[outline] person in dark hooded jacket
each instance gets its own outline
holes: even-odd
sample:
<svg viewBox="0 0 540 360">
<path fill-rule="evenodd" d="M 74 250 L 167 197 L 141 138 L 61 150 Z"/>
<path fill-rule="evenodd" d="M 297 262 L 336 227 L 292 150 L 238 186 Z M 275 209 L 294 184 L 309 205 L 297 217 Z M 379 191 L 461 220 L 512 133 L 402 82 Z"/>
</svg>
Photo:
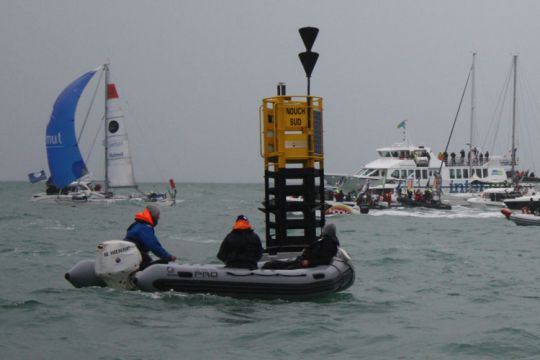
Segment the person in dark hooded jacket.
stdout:
<svg viewBox="0 0 540 360">
<path fill-rule="evenodd" d="M 155 237 L 154 227 L 157 226 L 160 215 L 160 210 L 155 206 L 149 205 L 141 212 L 135 214 L 135 222 L 128 227 L 124 240 L 129 241 L 134 243 L 141 254 L 142 258 L 139 270 L 142 270 L 154 263 L 167 263 L 171 261 L 175 261 L 176 257 L 172 255 L 166 250 L 163 247 L 156 236 Z M 153 261 L 149 253 L 149 251 L 159 257 L 159 260 Z"/>
<path fill-rule="evenodd" d="M 253 269 L 257 269 L 257 262 L 261 259 L 263 252 L 261 241 L 259 237 L 252 228 L 247 217 L 243 215 L 239 215 L 234 223 L 232 231 L 226 236 L 221 245 L 218 253 L 217 258 L 225 263 L 226 267 L 242 268 Z"/>
<path fill-rule="evenodd" d="M 328 224 L 323 227 L 320 238 L 306 247 L 298 259 L 303 267 L 311 267 L 330 264 L 333 258 L 337 253 L 339 245 L 339 241 L 336 234 L 336 228 L 334 224 Z"/>
<path fill-rule="evenodd" d="M 321 231 L 321 237 L 303 249 L 302 253 L 293 260 L 286 261 L 280 260 L 275 260 L 269 261 L 263 265 L 262 269 L 293 269 L 313 267 L 321 265 L 329 265 L 332 261 L 333 257 L 338 253 L 339 241 L 336 234 L 336 228 L 334 224 L 326 224 Z"/>
</svg>

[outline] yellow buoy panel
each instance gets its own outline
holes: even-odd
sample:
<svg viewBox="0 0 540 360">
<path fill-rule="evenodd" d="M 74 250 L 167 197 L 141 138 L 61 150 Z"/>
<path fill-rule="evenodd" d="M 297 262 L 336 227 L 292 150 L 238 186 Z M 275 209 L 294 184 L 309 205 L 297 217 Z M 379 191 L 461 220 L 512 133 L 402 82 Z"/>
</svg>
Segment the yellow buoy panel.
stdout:
<svg viewBox="0 0 540 360">
<path fill-rule="evenodd" d="M 283 168 L 287 162 L 322 160 L 322 146 L 317 145 L 322 142 L 322 98 L 317 97 L 283 96 L 277 96 L 264 99 L 261 109 L 262 135 L 264 147 L 262 154 L 267 162 L 278 162 L 278 167 Z"/>
</svg>

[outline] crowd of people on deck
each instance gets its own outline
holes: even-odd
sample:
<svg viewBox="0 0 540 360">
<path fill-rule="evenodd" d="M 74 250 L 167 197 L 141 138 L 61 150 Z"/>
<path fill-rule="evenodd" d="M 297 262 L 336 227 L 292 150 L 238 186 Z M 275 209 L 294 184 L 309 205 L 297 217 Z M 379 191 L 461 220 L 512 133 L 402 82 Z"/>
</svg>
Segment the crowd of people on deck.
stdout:
<svg viewBox="0 0 540 360">
<path fill-rule="evenodd" d="M 426 188 L 423 192 L 419 189 L 413 190 L 412 188 L 408 188 L 410 189 L 407 189 L 407 199 L 409 200 L 413 200 L 417 202 L 421 202 L 430 203 L 434 200 L 433 196 L 433 192 L 431 188 Z"/>
<path fill-rule="evenodd" d="M 446 166 L 467 165 L 481 165 L 485 163 L 489 162 L 489 150 L 483 153 L 475 147 L 467 152 L 462 148 L 459 152 L 459 158 L 457 158 L 457 155 L 454 151 L 449 154 L 445 151 L 438 154 L 438 159 L 444 162 Z"/>
<path fill-rule="evenodd" d="M 252 227 L 246 215 L 238 215 L 231 230 L 221 243 L 217 256 L 226 266 L 232 268 L 257 269 L 263 254 L 263 247 L 259 237 Z M 156 235 L 154 229 L 158 224 L 160 217 L 160 211 L 158 207 L 149 204 L 142 211 L 135 214 L 135 220 L 128 228 L 124 240 L 134 243 L 143 257 L 138 270 L 142 270 L 153 264 L 163 264 L 176 261 L 177 257 L 168 252 L 161 244 Z M 330 264 L 333 258 L 338 253 L 339 241 L 336 234 L 336 228 L 334 224 L 326 224 L 321 231 L 321 237 L 304 248 L 301 254 L 291 260 L 275 260 L 267 261 L 261 269 L 293 269 L 306 268 Z M 153 254 L 159 258 L 154 261 L 149 253 Z"/>
</svg>

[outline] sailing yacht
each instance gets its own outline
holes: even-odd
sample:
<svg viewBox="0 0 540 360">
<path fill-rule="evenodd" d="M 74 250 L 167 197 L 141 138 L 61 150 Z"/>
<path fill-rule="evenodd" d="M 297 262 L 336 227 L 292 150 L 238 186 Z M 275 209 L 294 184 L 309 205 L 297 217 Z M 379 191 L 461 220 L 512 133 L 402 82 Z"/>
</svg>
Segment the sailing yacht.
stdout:
<svg viewBox="0 0 540 360">
<path fill-rule="evenodd" d="M 480 193 L 478 197 L 472 197 L 467 200 L 469 204 L 476 205 L 482 205 L 503 207 L 506 201 L 513 201 L 512 199 L 520 198 L 527 195 L 529 191 L 534 189 L 534 184 L 520 184 L 520 178 L 516 170 L 517 161 L 516 154 L 515 133 L 516 115 L 517 93 L 517 56 L 515 55 L 512 62 L 513 80 L 512 124 L 511 145 L 511 149 L 510 169 L 507 173 L 509 178 L 507 187 L 503 188 L 488 189 L 481 193 Z M 474 67 L 474 55 L 473 57 L 473 69 Z"/>
<path fill-rule="evenodd" d="M 52 114 L 46 130 L 46 146 L 49 168 L 51 176 L 47 182 L 47 191 L 33 195 L 32 202 L 112 202 L 132 199 L 174 203 L 175 188 L 169 195 L 152 193 L 150 196 L 140 191 L 135 180 L 132 160 L 129 147 L 127 131 L 124 122 L 124 116 L 115 84 L 110 80 L 110 72 L 108 63 L 86 73 L 66 87 L 58 97 L 54 105 Z M 75 130 L 75 114 L 78 102 L 82 93 L 95 74 L 101 71 L 105 78 L 105 113 L 104 117 L 105 133 L 105 179 L 103 188 L 99 185 L 92 185 L 87 167 L 78 146 L 81 134 L 77 138 Z M 124 195 L 113 195 L 111 189 L 130 188 L 135 190 L 136 194 Z"/>
</svg>

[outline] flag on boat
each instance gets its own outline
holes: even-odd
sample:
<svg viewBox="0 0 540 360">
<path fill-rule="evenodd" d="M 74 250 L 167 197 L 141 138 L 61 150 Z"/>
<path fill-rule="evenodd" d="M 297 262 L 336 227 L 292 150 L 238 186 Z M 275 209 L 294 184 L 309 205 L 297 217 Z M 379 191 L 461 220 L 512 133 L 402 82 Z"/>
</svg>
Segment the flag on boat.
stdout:
<svg viewBox="0 0 540 360">
<path fill-rule="evenodd" d="M 397 186 L 395 188 L 396 193 L 400 191 L 401 189 L 401 178 L 398 182 Z"/>
<path fill-rule="evenodd" d="M 397 127 L 398 129 L 401 128 L 405 129 L 406 127 L 406 121 L 408 120 L 404 120 L 398 124 Z"/>
<path fill-rule="evenodd" d="M 40 170 L 42 171 L 35 172 L 28 174 L 28 178 L 31 183 L 36 183 L 43 180 L 46 180 L 47 178 L 44 170 Z"/>
<path fill-rule="evenodd" d="M 369 178 L 363 185 L 360 191 L 360 194 L 366 194 L 369 189 L 370 185 Z"/>
<path fill-rule="evenodd" d="M 407 180 L 407 189 L 413 189 L 414 185 L 414 172 L 412 172 L 408 175 Z"/>
</svg>

